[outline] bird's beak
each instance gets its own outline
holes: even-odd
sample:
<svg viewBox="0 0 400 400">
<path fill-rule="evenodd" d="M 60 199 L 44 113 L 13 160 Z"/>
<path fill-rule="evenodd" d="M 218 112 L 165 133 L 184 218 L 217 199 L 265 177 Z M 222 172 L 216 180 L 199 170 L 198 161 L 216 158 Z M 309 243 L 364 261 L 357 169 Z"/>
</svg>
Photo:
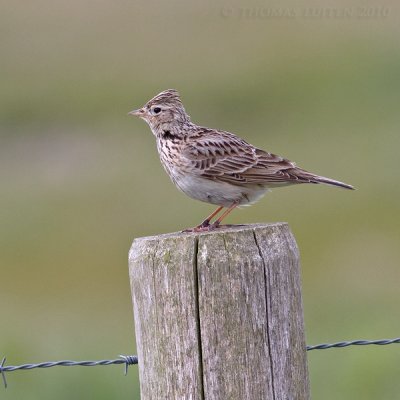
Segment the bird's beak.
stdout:
<svg viewBox="0 0 400 400">
<path fill-rule="evenodd" d="M 128 114 L 129 115 L 131 115 L 139 117 L 143 117 L 145 113 L 145 110 L 142 108 L 139 109 L 130 111 Z"/>
</svg>

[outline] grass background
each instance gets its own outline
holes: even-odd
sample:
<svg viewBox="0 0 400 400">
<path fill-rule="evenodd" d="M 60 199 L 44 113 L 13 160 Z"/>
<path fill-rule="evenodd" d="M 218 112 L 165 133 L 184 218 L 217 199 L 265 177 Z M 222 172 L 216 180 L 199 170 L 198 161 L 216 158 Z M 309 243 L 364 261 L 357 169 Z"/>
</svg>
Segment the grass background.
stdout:
<svg viewBox="0 0 400 400">
<path fill-rule="evenodd" d="M 177 88 L 194 122 L 235 132 L 255 145 L 290 158 L 306 169 L 356 185 L 356 193 L 328 187 L 304 186 L 276 190 L 254 206 L 232 214 L 229 223 L 288 221 L 297 239 L 302 257 L 303 293 L 308 344 L 362 338 L 370 339 L 399 337 L 400 186 L 398 160 L 400 144 L 400 92 L 399 5 L 393 1 L 284 1 L 168 1 L 63 1 L 3 2 L 0 6 L 1 51 L 0 98 L 0 355 L 7 355 L 9 364 L 64 359 L 101 359 L 136 353 L 126 255 L 134 237 L 178 230 L 198 223 L 213 208 L 185 197 L 174 188 L 160 166 L 152 135 L 143 122 L 125 115 L 165 88 Z M 314 399 L 393 399 L 399 395 L 399 349 L 395 346 L 354 348 L 308 353 L 311 385 Z M 77 368 L 8 373 L 9 389 L 0 396 L 8 399 L 139 398 L 137 367 L 131 367 L 126 379 L 120 367 Z"/>
</svg>

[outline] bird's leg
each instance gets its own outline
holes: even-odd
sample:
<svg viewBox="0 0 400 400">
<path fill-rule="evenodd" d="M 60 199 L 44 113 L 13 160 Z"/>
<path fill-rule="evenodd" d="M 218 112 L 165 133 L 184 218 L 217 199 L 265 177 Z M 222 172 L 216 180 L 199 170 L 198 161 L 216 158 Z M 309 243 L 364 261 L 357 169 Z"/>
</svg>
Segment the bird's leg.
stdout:
<svg viewBox="0 0 400 400">
<path fill-rule="evenodd" d="M 210 224 L 211 219 L 217 215 L 224 207 L 222 206 L 220 206 L 211 214 L 198 226 L 195 228 L 201 228 L 208 227 Z"/>
<path fill-rule="evenodd" d="M 223 219 L 237 207 L 239 203 L 238 202 L 234 202 L 216 221 L 209 227 L 211 231 L 212 230 L 215 229 L 219 227 Z"/>
<path fill-rule="evenodd" d="M 224 207 L 222 206 L 220 206 L 211 214 L 199 225 L 193 228 L 189 228 L 182 231 L 183 233 L 192 232 L 203 232 L 208 231 L 211 226 L 210 223 L 211 219 L 215 217 Z"/>
<path fill-rule="evenodd" d="M 234 202 L 214 223 L 210 224 L 211 219 L 217 215 L 224 207 L 222 206 L 219 207 L 199 225 L 193 228 L 187 229 L 182 231 L 182 233 L 195 232 L 207 232 L 219 228 L 221 223 L 224 218 L 238 206 L 239 202 Z"/>
</svg>

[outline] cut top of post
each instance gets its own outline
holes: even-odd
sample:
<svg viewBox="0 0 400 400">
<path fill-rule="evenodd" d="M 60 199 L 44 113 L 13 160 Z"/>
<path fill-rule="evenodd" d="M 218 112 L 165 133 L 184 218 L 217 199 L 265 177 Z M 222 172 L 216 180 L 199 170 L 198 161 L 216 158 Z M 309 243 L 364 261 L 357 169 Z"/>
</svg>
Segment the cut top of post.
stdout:
<svg viewBox="0 0 400 400">
<path fill-rule="evenodd" d="M 154 240 L 159 241 L 165 239 L 177 238 L 194 237 L 206 236 L 210 235 L 231 233 L 235 232 L 238 233 L 251 230 L 266 229 L 278 229 L 280 228 L 289 229 L 288 223 L 284 222 L 276 222 L 272 223 L 262 223 L 254 224 L 238 225 L 222 226 L 214 230 L 207 232 L 175 232 L 155 235 L 153 236 L 147 236 L 135 238 L 133 243 L 140 241 L 152 241 Z"/>
</svg>

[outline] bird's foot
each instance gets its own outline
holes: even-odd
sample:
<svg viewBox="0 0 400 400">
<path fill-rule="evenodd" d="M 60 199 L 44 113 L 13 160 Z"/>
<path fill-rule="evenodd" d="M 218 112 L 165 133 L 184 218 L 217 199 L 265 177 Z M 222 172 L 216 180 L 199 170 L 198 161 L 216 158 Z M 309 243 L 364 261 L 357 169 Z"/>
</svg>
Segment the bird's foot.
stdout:
<svg viewBox="0 0 400 400">
<path fill-rule="evenodd" d="M 209 231 L 210 227 L 211 227 L 210 223 L 210 219 L 206 219 L 199 225 L 193 228 L 188 228 L 182 231 L 182 233 L 195 232 L 205 232 Z"/>
<path fill-rule="evenodd" d="M 193 233 L 204 232 L 208 232 L 212 230 L 212 225 L 204 226 L 199 225 L 199 226 L 194 227 L 192 228 L 188 228 L 184 230 L 181 231 L 181 233 Z"/>
<path fill-rule="evenodd" d="M 193 233 L 206 232 L 210 232 L 218 229 L 225 228 L 238 227 L 243 226 L 245 225 L 241 224 L 236 225 L 232 224 L 220 225 L 217 221 L 212 224 L 207 223 L 205 226 L 204 222 L 198 226 L 197 226 L 193 228 L 189 228 L 182 231 L 182 233 Z"/>
</svg>

